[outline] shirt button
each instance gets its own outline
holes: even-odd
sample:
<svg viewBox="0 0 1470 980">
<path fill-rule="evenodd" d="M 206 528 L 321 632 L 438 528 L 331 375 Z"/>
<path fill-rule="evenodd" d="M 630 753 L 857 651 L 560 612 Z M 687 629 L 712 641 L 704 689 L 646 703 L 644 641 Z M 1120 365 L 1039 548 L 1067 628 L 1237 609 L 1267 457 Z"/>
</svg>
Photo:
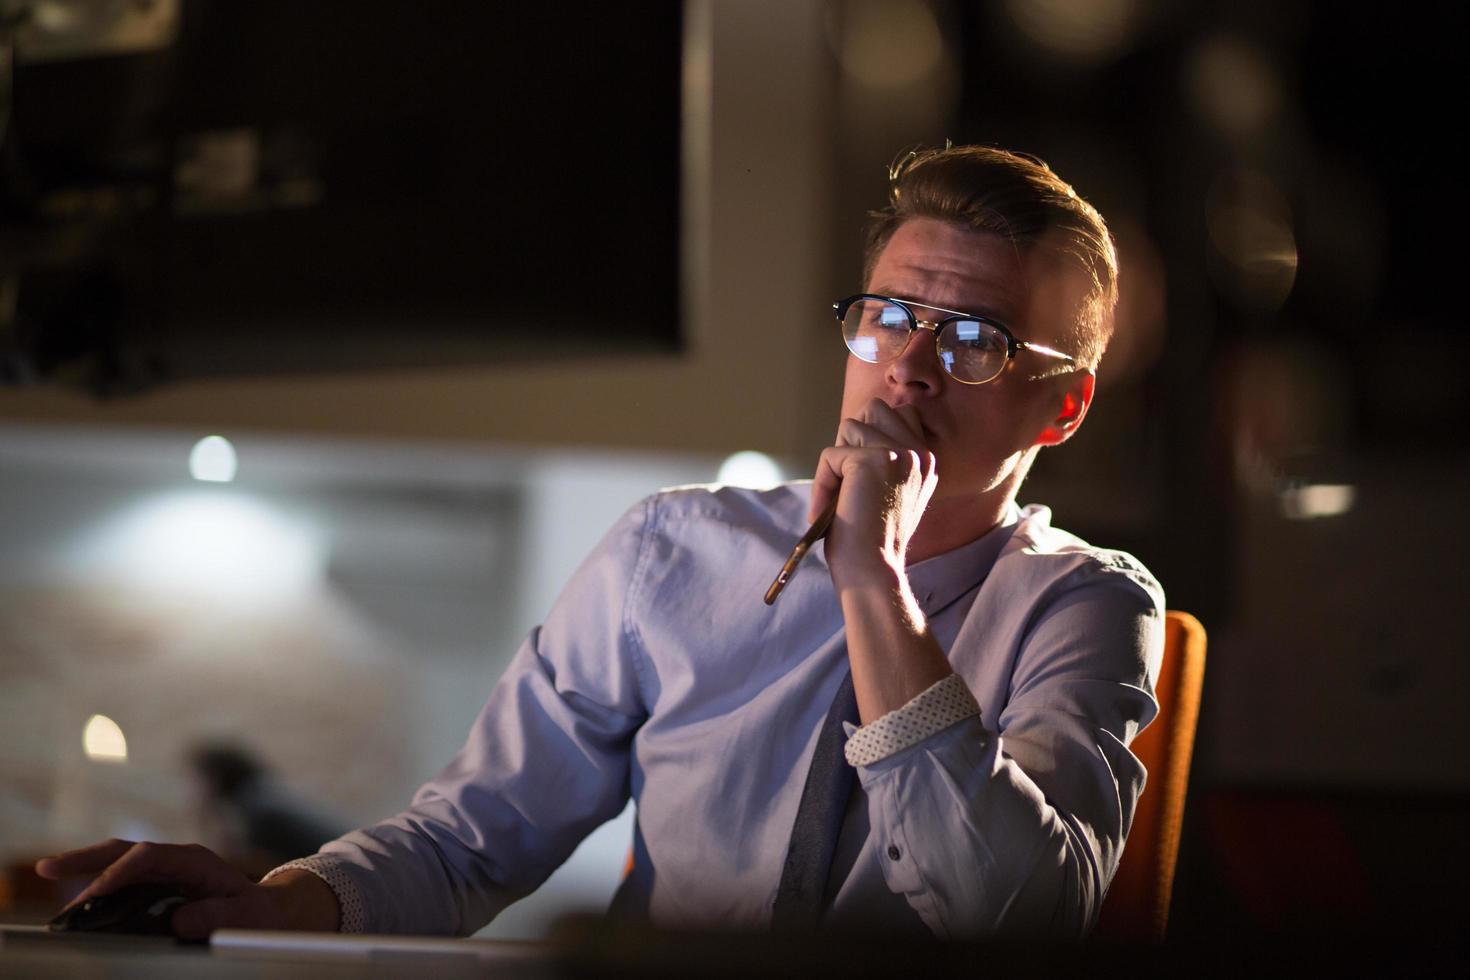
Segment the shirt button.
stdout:
<svg viewBox="0 0 1470 980">
<path fill-rule="evenodd" d="M 887 849 L 887 855 L 890 860 L 897 861 L 901 859 L 902 853 L 898 846 L 890 844 Z"/>
</svg>

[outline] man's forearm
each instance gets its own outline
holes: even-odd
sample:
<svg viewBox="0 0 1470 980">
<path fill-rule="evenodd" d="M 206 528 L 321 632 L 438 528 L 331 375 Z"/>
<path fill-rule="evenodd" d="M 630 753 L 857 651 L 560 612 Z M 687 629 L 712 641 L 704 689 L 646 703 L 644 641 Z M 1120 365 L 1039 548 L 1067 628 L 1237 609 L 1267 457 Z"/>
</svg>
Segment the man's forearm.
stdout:
<svg viewBox="0 0 1470 980">
<path fill-rule="evenodd" d="M 910 590 L 904 573 L 884 564 L 845 583 L 838 589 L 847 629 L 847 645 L 861 721 L 865 725 L 902 706 L 952 672 L 946 656 L 929 629 L 927 620 Z"/>
</svg>

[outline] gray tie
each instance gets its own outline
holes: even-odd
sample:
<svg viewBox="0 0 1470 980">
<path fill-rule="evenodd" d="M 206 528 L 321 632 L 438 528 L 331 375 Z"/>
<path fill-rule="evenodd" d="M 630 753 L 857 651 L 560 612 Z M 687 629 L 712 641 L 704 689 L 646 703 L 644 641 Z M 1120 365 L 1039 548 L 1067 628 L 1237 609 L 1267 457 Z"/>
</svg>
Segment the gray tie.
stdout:
<svg viewBox="0 0 1470 980">
<path fill-rule="evenodd" d="M 848 672 L 837 691 L 820 732 L 802 794 L 774 906 L 771 929 L 778 933 L 808 932 L 818 928 L 824 910 L 826 884 L 855 775 L 843 754 L 845 721 L 857 723 L 859 715 L 851 676 Z"/>
</svg>

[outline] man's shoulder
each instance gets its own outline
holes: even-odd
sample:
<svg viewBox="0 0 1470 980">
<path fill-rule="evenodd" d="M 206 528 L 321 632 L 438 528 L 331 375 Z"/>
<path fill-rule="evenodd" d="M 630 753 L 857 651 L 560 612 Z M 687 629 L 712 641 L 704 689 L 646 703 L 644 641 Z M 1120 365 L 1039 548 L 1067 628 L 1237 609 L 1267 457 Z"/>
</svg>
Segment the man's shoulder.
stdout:
<svg viewBox="0 0 1470 980">
<path fill-rule="evenodd" d="M 645 499 L 647 518 L 651 526 L 672 531 L 691 524 L 725 525 L 756 533 L 766 529 L 781 534 L 805 531 L 811 481 L 794 481 L 766 489 L 754 489 L 721 484 L 699 484 L 665 488 Z"/>
<path fill-rule="evenodd" d="M 764 608 L 760 600 L 797 539 L 805 530 L 810 484 L 798 483 L 757 490 L 717 484 L 674 487 L 660 491 L 644 499 L 631 515 L 638 532 L 635 591 L 663 616 L 683 617 L 686 609 L 707 621 L 710 609 L 739 606 L 741 616 Z M 819 555 L 812 555 L 807 571 L 793 587 L 797 593 L 827 580 Z"/>
<path fill-rule="evenodd" d="M 1020 509 L 1017 527 L 997 563 L 1011 574 L 1035 579 L 1034 588 L 1050 586 L 1078 586 L 1090 583 L 1130 584 L 1147 595 L 1158 608 L 1164 608 L 1163 587 L 1141 560 L 1126 551 L 1095 545 L 1074 534 L 1053 525 L 1050 508 L 1040 505 L 1029 505 Z"/>
</svg>

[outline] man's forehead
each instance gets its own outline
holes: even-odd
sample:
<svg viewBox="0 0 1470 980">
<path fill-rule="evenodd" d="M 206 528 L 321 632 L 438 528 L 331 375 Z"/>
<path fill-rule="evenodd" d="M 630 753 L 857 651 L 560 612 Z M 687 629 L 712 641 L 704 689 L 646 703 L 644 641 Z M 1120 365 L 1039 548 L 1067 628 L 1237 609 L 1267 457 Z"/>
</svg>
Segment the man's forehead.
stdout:
<svg viewBox="0 0 1470 980">
<path fill-rule="evenodd" d="M 990 316 L 1013 326 L 1046 321 L 1060 326 L 1077 318 L 1090 292 L 1092 283 L 1079 262 L 1061 247 L 1061 239 L 1021 245 L 1002 235 L 973 230 L 935 219 L 915 218 L 898 227 L 875 262 L 867 290 L 909 300 L 926 309 L 944 308 Z"/>
<path fill-rule="evenodd" d="M 914 219 L 899 228 L 876 260 L 867 288 L 871 291 L 910 300 L 922 308 L 938 311 L 951 310 L 997 316 L 1024 306 L 1028 287 L 1024 256 L 1005 237 L 983 232 L 975 232 L 927 219 Z"/>
</svg>

